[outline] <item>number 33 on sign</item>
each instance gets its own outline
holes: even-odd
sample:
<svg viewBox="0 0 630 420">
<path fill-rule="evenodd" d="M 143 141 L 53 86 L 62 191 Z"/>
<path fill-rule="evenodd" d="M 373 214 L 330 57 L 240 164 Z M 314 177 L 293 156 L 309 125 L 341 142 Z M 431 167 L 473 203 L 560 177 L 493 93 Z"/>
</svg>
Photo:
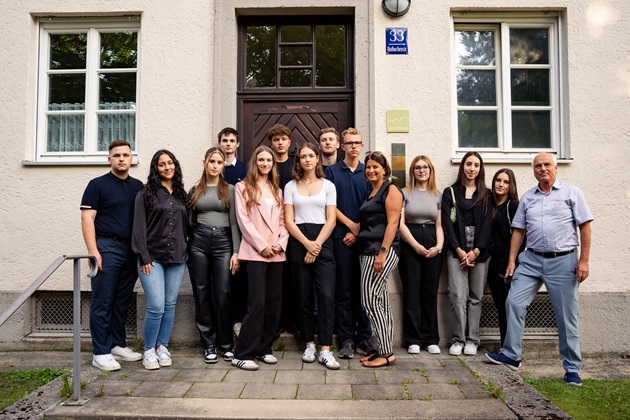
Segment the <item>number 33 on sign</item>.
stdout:
<svg viewBox="0 0 630 420">
<path fill-rule="evenodd" d="M 386 28 L 386 54 L 408 54 L 407 32 L 407 28 Z"/>
</svg>

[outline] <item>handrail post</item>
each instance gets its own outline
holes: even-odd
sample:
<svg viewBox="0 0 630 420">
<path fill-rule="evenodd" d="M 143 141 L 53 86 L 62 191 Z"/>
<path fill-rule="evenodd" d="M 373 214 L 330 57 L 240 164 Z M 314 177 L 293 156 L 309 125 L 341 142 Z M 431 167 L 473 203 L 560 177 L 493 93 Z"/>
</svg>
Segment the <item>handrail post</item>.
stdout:
<svg viewBox="0 0 630 420">
<path fill-rule="evenodd" d="M 73 401 L 80 401 L 80 391 L 81 387 L 80 380 L 80 355 L 81 349 L 80 326 L 81 304 L 80 271 L 80 259 L 73 259 L 74 270 L 73 285 L 73 386 Z"/>
</svg>

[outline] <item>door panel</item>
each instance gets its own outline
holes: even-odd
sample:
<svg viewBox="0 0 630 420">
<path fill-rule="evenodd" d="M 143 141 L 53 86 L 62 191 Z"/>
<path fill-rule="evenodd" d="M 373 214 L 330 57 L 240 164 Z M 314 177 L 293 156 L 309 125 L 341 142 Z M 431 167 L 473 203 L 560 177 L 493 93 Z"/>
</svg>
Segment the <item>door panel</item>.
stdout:
<svg viewBox="0 0 630 420">
<path fill-rule="evenodd" d="M 269 144 L 266 134 L 269 128 L 276 124 L 283 124 L 291 130 L 292 149 L 306 142 L 318 144 L 318 137 L 320 129 L 326 127 L 334 127 L 340 132 L 346 129 L 350 124 L 349 116 L 351 115 L 352 103 L 351 98 L 340 99 L 334 100 L 281 100 L 263 101 L 243 100 L 240 107 L 242 119 L 240 158 L 247 161 L 257 146 Z"/>
</svg>

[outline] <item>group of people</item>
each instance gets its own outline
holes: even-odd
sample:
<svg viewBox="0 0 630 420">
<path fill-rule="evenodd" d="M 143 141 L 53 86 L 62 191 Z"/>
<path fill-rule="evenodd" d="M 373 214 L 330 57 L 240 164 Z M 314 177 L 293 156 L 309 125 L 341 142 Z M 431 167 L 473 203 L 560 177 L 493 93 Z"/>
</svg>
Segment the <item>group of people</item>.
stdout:
<svg viewBox="0 0 630 420">
<path fill-rule="evenodd" d="M 578 384 L 580 360 L 577 330 L 577 285 L 588 276 L 591 216 L 580 189 L 556 181 L 557 165 L 553 156 L 544 152 L 534 157 L 534 174 L 540 183 L 519 201 L 514 173 L 506 167 L 497 171 L 488 190 L 482 156 L 470 151 L 461 160 L 456 181 L 440 194 L 431 158 L 420 154 L 410 162 L 408 187 L 402 191 L 390 181 L 391 167 L 383 152 L 367 151 L 362 162 L 363 142 L 360 131 L 350 127 L 340 135 L 333 127 L 320 130 L 319 145 L 301 144 L 291 156 L 291 131 L 279 124 L 268 130 L 269 146 L 256 147 L 247 166 L 236 158 L 238 131 L 227 127 L 218 134 L 218 146 L 207 150 L 200 179 L 188 193 L 184 189 L 181 165 L 168 149 L 155 152 L 146 185 L 128 175 L 132 153 L 127 141 L 112 141 L 109 151 L 110 173 L 90 181 L 82 200 L 82 229 L 88 252 L 96 257 L 99 270 L 93 280 L 90 325 L 94 347 L 93 365 L 105 370 L 120 370 L 117 360 L 142 361 L 147 370 L 172 365 L 168 348 L 177 297 L 187 264 L 196 308 L 195 318 L 206 363 L 217 363 L 220 355 L 238 369 L 258 370 L 257 362 L 276 364 L 271 345 L 280 328 L 289 328 L 306 343 L 302 358 L 307 364 L 317 361 L 329 369 L 340 369 L 332 350 L 335 329 L 339 340 L 338 358 L 349 359 L 359 352 L 363 366 L 378 367 L 396 364 L 393 348 L 393 320 L 386 279 L 399 265 L 403 291 L 404 338 L 410 353 L 440 354 L 437 309 L 437 295 L 444 254 L 447 266 L 452 336 L 449 355 L 477 354 L 482 295 L 487 280 L 499 315 L 502 352 L 487 355 L 490 361 L 518 369 L 526 308 L 543 282 L 547 287 L 558 321 L 561 349 L 569 383 Z M 148 302 L 143 327 L 144 355 L 125 347 L 125 323 L 129 301 L 138 275 Z M 582 242 L 579 261 L 572 254 Z"/>
</svg>

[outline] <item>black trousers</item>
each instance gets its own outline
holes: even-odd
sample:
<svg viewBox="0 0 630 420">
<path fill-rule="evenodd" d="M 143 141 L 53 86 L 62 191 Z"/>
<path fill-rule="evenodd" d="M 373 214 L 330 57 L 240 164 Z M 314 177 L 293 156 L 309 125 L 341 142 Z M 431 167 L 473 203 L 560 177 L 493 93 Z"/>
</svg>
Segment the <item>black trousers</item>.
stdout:
<svg viewBox="0 0 630 420">
<path fill-rule="evenodd" d="M 487 280 L 489 285 L 494 304 L 497 310 L 499 321 L 499 327 L 502 347 L 505 339 L 507 327 L 506 302 L 510 287 L 510 283 L 505 283 L 504 278 L 498 277 L 505 274 L 505 269 L 501 270 L 499 267 L 499 263 L 502 257 L 504 256 L 505 248 L 500 249 L 493 249 L 488 268 Z"/>
<path fill-rule="evenodd" d="M 345 340 L 351 340 L 357 343 L 363 340 L 370 340 L 372 333 L 369 319 L 364 310 L 361 304 L 361 288 L 360 284 L 361 276 L 360 257 L 355 251 L 355 246 L 349 247 L 344 244 L 342 238 L 333 238 L 333 247 L 336 265 L 336 287 L 335 306 L 338 338 L 340 347 Z"/>
<path fill-rule="evenodd" d="M 236 344 L 235 358 L 242 360 L 253 360 L 257 356 L 263 356 L 267 354 L 272 354 L 272 344 L 279 322 L 282 304 L 283 262 L 273 262 L 247 261 L 248 295 L 247 312 L 243 320 L 241 330 Z"/>
<path fill-rule="evenodd" d="M 403 287 L 403 310 L 404 336 L 408 345 L 414 344 L 423 347 L 430 345 L 438 345 L 439 341 L 437 310 L 437 296 L 442 265 L 442 254 L 438 254 L 433 258 L 426 258 L 418 254 L 406 242 L 402 241 L 399 269 Z M 436 245 L 436 235 L 435 224 L 407 224 L 412 236 L 427 249 Z"/>
<path fill-rule="evenodd" d="M 229 264 L 233 251 L 230 228 L 224 227 L 213 227 L 201 224 L 196 224 L 188 244 L 188 267 L 191 280 L 196 312 L 196 323 L 200 336 L 201 345 L 204 349 L 218 347 L 225 351 L 231 350 L 233 346 L 231 289 L 231 276 Z"/>
<path fill-rule="evenodd" d="M 302 339 L 306 342 L 314 341 L 314 329 L 313 298 L 314 288 L 317 298 L 318 312 L 317 317 L 318 345 L 328 346 L 332 345 L 335 310 L 335 260 L 333 252 L 332 241 L 330 237 L 325 241 L 319 254 L 312 264 L 304 264 L 304 258 L 307 253 L 306 248 L 298 241 L 290 236 L 288 248 L 290 252 L 292 275 L 294 284 L 297 285 L 300 305 L 300 314 L 302 330 Z M 324 226 L 320 224 L 301 224 L 297 227 L 309 240 L 315 240 Z"/>
</svg>

